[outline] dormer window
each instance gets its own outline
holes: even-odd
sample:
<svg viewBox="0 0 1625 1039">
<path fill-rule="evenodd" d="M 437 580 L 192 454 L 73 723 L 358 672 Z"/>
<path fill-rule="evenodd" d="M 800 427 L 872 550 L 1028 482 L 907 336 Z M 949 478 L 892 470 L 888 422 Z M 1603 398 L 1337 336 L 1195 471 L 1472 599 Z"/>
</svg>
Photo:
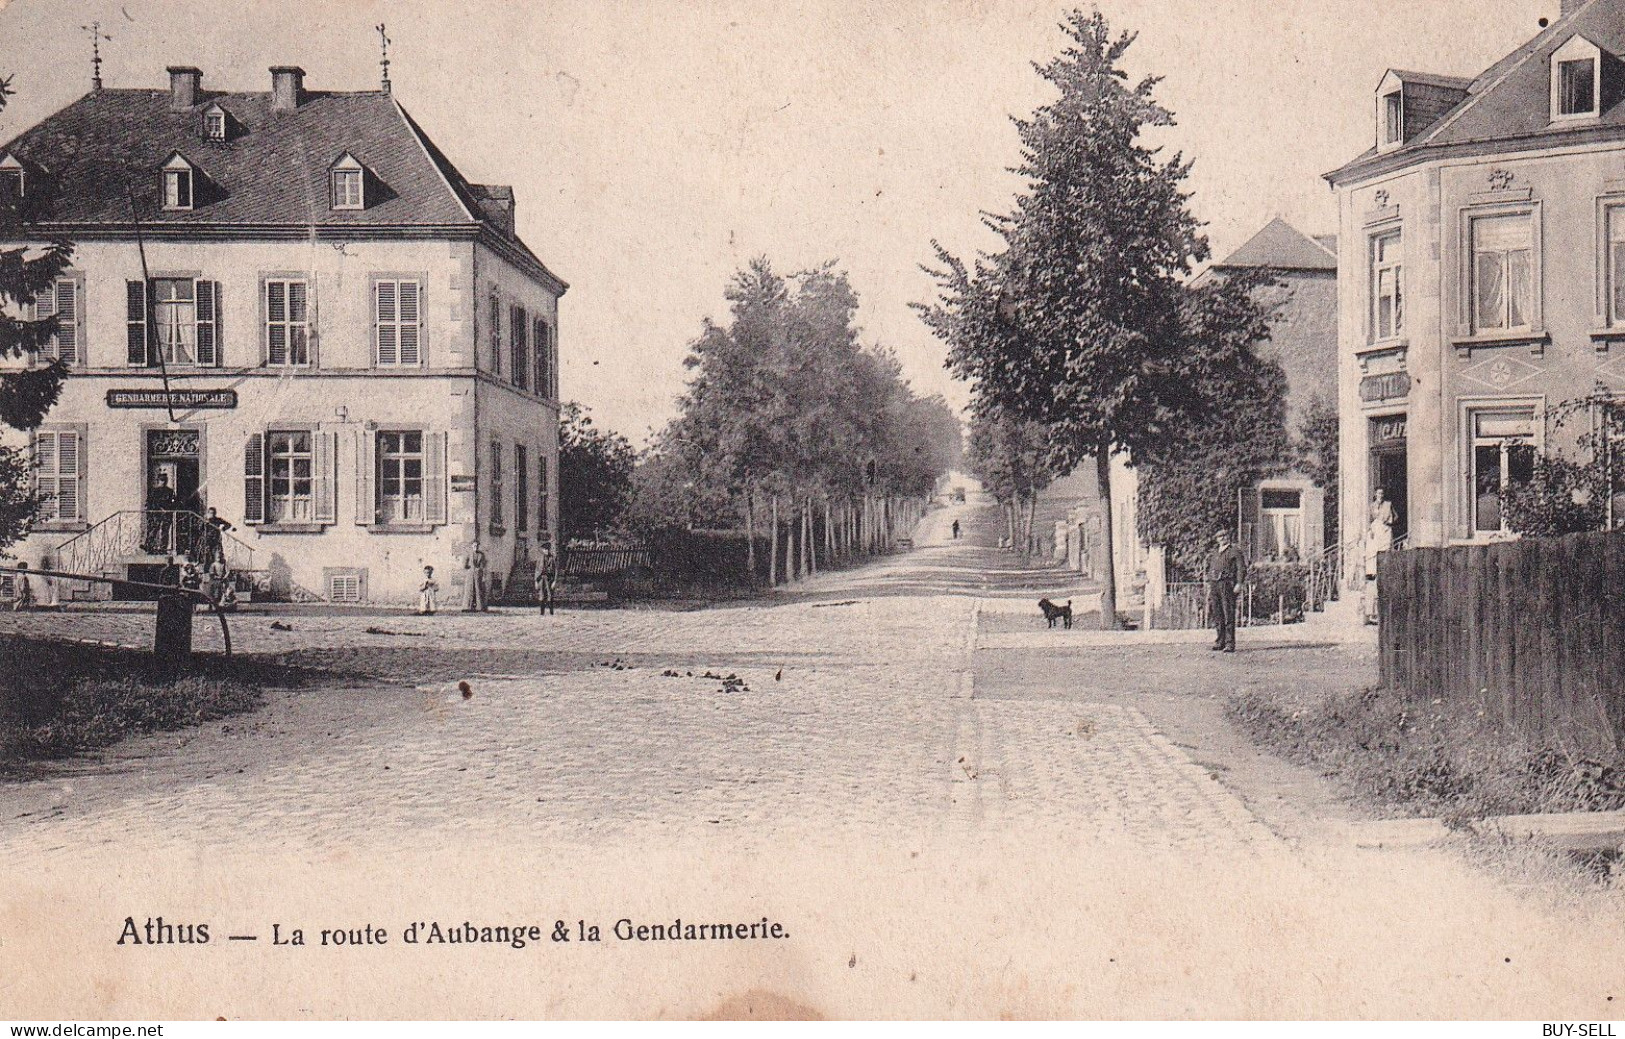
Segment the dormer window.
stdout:
<svg viewBox="0 0 1625 1039">
<path fill-rule="evenodd" d="M 335 162 L 330 171 L 332 208 L 336 210 L 359 210 L 365 208 L 364 187 L 365 172 L 362 164 L 347 152 Z"/>
<path fill-rule="evenodd" d="M 176 152 L 164 165 L 162 172 L 163 206 L 164 210 L 190 210 L 194 208 L 195 190 L 195 168 L 182 156 Z"/>
<path fill-rule="evenodd" d="M 1386 94 L 1382 98 L 1381 132 L 1383 145 L 1396 145 L 1403 142 L 1403 95 L 1401 91 L 1396 90 Z"/>
<path fill-rule="evenodd" d="M 1584 38 L 1576 35 L 1554 53 L 1551 62 L 1551 117 L 1553 121 L 1595 118 L 1600 112 L 1601 49 Z"/>
<path fill-rule="evenodd" d="M 7 153 L 0 157 L 0 202 L 18 202 L 24 197 L 26 185 L 24 169 L 21 164 L 13 155 Z"/>
<path fill-rule="evenodd" d="M 217 104 L 212 104 L 203 112 L 203 129 L 205 139 L 215 142 L 224 142 L 227 138 L 228 121 L 226 112 Z"/>
</svg>

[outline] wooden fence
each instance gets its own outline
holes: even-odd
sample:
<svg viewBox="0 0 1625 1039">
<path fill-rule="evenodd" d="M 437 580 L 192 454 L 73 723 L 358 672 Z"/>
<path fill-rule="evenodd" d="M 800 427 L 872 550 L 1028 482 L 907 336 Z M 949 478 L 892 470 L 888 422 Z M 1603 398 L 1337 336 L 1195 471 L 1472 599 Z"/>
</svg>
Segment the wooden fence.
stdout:
<svg viewBox="0 0 1625 1039">
<path fill-rule="evenodd" d="M 1625 735 L 1625 531 L 1444 548 L 1419 548 L 1382 554 L 1378 567 L 1380 669 L 1384 686 L 1477 707 L 1489 721 L 1524 736 L 1590 751 L 1617 748 Z"/>
</svg>

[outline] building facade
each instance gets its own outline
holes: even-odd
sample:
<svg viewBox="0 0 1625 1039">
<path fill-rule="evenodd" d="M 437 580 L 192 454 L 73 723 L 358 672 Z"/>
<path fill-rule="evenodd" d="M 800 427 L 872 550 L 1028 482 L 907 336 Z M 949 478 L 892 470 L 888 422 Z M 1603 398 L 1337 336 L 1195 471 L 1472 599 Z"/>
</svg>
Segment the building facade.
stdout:
<svg viewBox="0 0 1625 1039">
<path fill-rule="evenodd" d="M 39 234 L 73 242 L 72 267 L 33 306 L 60 319 L 52 351 L 70 368 L 61 399 L 29 441 L 46 508 L 18 555 L 78 572 L 127 576 L 194 548 L 187 533 L 211 507 L 233 524 L 225 556 L 263 592 L 300 599 L 396 602 L 413 596 L 425 566 L 434 566 L 444 596 L 462 585 L 465 560 L 482 550 L 495 580 L 523 576 L 537 546 L 557 531 L 558 330 L 563 283 L 516 237 L 512 189 L 467 182 L 388 91 L 310 92 L 299 68 L 277 67 L 266 92 L 206 92 L 198 69 L 171 67 L 169 90 L 97 89 L 0 147 L 0 187 L 42 197 L 50 212 Z"/>
<path fill-rule="evenodd" d="M 1530 476 L 1539 453 L 1571 453 L 1588 423 L 1554 420 L 1572 402 L 1625 388 L 1625 104 L 1625 0 L 1565 0 L 1560 17 L 1511 54 L 1472 79 L 1390 70 L 1373 96 L 1374 140 L 1368 152 L 1327 176 L 1337 193 L 1341 227 L 1339 357 L 1340 457 L 1343 528 L 1353 533 L 1370 524 L 1372 494 L 1380 489 L 1395 508 L 1394 534 L 1419 547 L 1478 542 L 1509 536 L 1502 504 L 1507 487 Z"/>
</svg>

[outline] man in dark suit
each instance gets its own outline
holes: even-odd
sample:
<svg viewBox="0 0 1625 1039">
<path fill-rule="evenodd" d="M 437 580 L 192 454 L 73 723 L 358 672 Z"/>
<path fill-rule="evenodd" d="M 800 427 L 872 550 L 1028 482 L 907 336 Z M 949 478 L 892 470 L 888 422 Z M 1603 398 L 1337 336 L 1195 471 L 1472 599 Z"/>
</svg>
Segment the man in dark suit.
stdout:
<svg viewBox="0 0 1625 1039">
<path fill-rule="evenodd" d="M 1234 545 L 1231 533 L 1225 528 L 1215 534 L 1215 548 L 1208 561 L 1207 576 L 1210 592 L 1210 602 L 1218 638 L 1211 648 L 1215 651 L 1235 652 L 1237 613 L 1237 598 L 1245 579 L 1247 562 L 1240 550 Z"/>
</svg>

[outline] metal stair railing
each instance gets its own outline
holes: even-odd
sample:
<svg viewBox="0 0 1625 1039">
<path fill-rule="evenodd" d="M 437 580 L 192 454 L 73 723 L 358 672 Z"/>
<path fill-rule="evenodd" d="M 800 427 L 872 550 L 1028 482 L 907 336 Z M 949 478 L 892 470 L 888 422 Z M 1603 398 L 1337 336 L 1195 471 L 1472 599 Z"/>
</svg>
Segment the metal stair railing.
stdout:
<svg viewBox="0 0 1625 1039">
<path fill-rule="evenodd" d="M 200 514 L 187 510 L 121 510 L 110 515 L 90 528 L 59 544 L 54 551 L 56 565 L 61 569 L 81 573 L 105 574 L 136 555 L 196 557 L 201 547 L 208 520 Z M 234 572 L 254 570 L 254 549 L 233 535 L 222 531 L 220 535 L 222 555 L 227 568 Z"/>
</svg>

